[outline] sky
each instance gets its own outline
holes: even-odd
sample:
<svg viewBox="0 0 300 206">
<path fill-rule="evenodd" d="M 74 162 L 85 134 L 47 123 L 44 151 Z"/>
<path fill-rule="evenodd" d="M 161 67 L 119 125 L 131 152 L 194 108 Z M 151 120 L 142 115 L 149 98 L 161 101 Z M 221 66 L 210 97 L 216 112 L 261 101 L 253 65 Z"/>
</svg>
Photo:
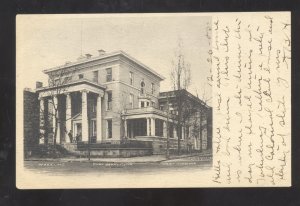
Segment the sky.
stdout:
<svg viewBox="0 0 300 206">
<path fill-rule="evenodd" d="M 35 81 L 42 81 L 46 86 L 47 78 L 42 70 L 65 64 L 66 61 L 75 61 L 82 54 L 90 53 L 94 56 L 99 54 L 97 50 L 104 49 L 107 53 L 122 50 L 140 61 L 162 75 L 166 78 L 161 84 L 161 91 L 168 91 L 171 87 L 170 74 L 175 50 L 178 43 L 178 39 L 182 39 L 184 58 L 191 66 L 191 84 L 188 90 L 194 94 L 198 93 L 201 96 L 205 90 L 206 96 L 211 97 L 211 89 L 206 80 L 210 70 L 210 65 L 207 61 L 210 45 L 206 35 L 207 25 L 211 25 L 211 17 L 185 14 L 157 14 L 153 15 L 145 14 L 125 15 L 17 15 L 17 76 L 22 81 L 17 83 L 25 87 L 35 89 Z"/>
</svg>

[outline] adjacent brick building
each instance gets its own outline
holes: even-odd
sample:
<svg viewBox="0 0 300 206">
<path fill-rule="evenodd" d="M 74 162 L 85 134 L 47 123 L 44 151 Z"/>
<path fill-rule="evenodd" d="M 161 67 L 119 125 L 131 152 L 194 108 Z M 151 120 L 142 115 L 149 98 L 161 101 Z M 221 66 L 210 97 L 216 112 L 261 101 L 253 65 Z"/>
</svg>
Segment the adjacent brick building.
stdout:
<svg viewBox="0 0 300 206">
<path fill-rule="evenodd" d="M 25 148 L 34 146 L 39 144 L 39 106 L 38 95 L 36 92 L 32 91 L 29 89 L 24 89 L 23 94 L 24 103 L 23 101 L 24 109 L 24 144 Z"/>
</svg>

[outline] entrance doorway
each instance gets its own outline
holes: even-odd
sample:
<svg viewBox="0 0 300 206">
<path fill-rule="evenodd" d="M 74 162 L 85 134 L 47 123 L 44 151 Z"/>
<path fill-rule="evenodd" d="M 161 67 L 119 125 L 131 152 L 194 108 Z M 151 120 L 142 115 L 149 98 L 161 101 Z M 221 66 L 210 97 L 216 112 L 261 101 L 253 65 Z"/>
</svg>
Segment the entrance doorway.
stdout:
<svg viewBox="0 0 300 206">
<path fill-rule="evenodd" d="M 82 124 L 80 123 L 75 123 L 74 134 L 73 135 L 74 137 L 78 137 L 78 140 L 76 138 L 76 142 L 77 141 L 82 141 Z"/>
</svg>

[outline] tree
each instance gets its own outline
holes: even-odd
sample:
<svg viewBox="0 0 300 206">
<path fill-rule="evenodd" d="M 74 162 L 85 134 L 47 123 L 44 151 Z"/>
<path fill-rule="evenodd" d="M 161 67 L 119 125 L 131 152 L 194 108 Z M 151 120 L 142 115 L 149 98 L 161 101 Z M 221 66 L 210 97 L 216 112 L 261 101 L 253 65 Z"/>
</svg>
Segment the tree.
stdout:
<svg viewBox="0 0 300 206">
<path fill-rule="evenodd" d="M 68 87 L 68 82 L 69 84 L 72 80 L 73 75 L 75 71 L 75 69 L 61 69 L 59 70 L 53 71 L 48 74 L 48 82 L 49 90 L 47 90 L 45 96 L 47 96 L 48 101 L 47 102 L 46 107 L 51 108 L 50 112 L 48 108 L 48 117 L 51 117 L 52 121 L 54 118 L 53 129 L 53 144 L 55 147 L 57 140 L 57 138 L 58 128 L 60 124 L 69 120 L 59 115 L 59 109 L 58 96 L 63 93 L 67 91 Z M 46 144 L 48 144 L 48 139 L 47 135 L 44 135 L 45 143 Z M 45 108 L 40 108 L 42 114 L 46 113 L 45 112 Z M 48 127 L 44 129 L 48 132 L 43 133 L 46 134 L 49 132 L 50 128 Z M 49 120 L 48 118 L 47 121 Z M 48 125 L 50 124 L 45 124 Z"/>
<path fill-rule="evenodd" d="M 208 128 L 208 118 L 210 114 L 209 113 L 210 110 L 209 109 L 208 103 L 211 99 L 212 98 L 208 98 L 206 94 L 206 91 L 204 90 L 201 98 L 200 99 L 197 91 L 196 89 L 196 97 L 198 102 L 200 102 L 200 106 L 199 103 L 195 109 L 196 115 L 192 120 L 193 130 L 192 131 L 195 138 L 199 135 L 196 134 L 199 134 L 200 144 L 200 151 L 202 151 L 203 133 L 203 131 L 206 129 L 208 132 L 207 126 Z"/>
<path fill-rule="evenodd" d="M 189 87 L 191 82 L 190 69 L 190 65 L 189 63 L 185 61 L 185 57 L 183 53 L 183 47 L 181 39 L 179 39 L 177 48 L 175 51 L 175 55 L 173 60 L 172 61 L 172 67 L 170 75 L 174 93 L 175 99 L 174 98 L 177 113 L 176 115 L 177 127 L 176 132 L 177 130 L 178 142 L 178 155 L 180 155 L 180 141 L 182 138 L 182 126 L 187 118 L 187 116 L 186 118 L 187 113 L 185 113 L 185 108 L 184 108 L 186 104 L 185 91 Z"/>
<path fill-rule="evenodd" d="M 130 102 L 129 103 L 130 92 L 128 88 L 124 88 L 124 90 L 120 91 L 119 97 L 115 99 L 113 99 L 113 102 L 118 102 L 117 104 L 113 104 L 117 106 L 117 108 L 113 110 L 114 112 L 114 117 L 120 120 L 120 129 L 124 134 L 122 138 L 122 142 L 123 141 L 127 139 L 127 134 L 125 134 L 126 129 L 125 128 L 125 122 L 126 118 L 127 110 L 132 108 L 131 107 Z M 117 120 L 116 122 L 118 122 Z"/>
</svg>

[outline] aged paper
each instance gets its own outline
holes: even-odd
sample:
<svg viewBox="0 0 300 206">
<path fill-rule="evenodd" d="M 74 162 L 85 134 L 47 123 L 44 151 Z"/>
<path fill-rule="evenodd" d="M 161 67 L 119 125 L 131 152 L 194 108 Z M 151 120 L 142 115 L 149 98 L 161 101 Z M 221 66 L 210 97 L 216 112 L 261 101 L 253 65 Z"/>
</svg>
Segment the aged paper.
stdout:
<svg viewBox="0 0 300 206">
<path fill-rule="evenodd" d="M 290 17 L 289 13 L 248 13 L 240 15 L 232 14 L 218 15 L 214 16 L 212 29 L 213 33 L 212 41 L 213 47 L 212 55 L 214 91 L 214 172 L 213 181 L 219 185 L 236 186 L 240 185 L 247 186 L 287 186 L 291 184 L 291 115 L 291 87 L 290 83 L 291 75 L 291 52 Z"/>
<path fill-rule="evenodd" d="M 242 187 L 291 186 L 291 24 L 289 12 L 254 12 L 248 13 L 133 14 L 95 15 L 17 15 L 17 86 L 17 98 L 16 177 L 17 187 L 21 189 L 60 188 L 165 188 L 214 187 Z M 169 59 L 172 40 L 180 36 L 185 46 L 186 61 L 190 61 L 193 89 L 188 90 L 190 96 L 201 100 L 212 114 L 212 119 L 200 119 L 200 131 L 191 129 L 196 120 L 189 120 L 190 127 L 170 131 L 170 124 L 165 124 L 173 117 L 172 124 L 180 121 L 160 107 L 162 100 L 155 105 L 152 101 L 149 111 L 140 114 L 145 120 L 141 120 L 140 115 L 137 132 L 141 135 L 134 136 L 132 126 L 139 108 L 132 106 L 133 116 L 128 109 L 126 116 L 125 132 L 131 141 L 151 139 L 151 152 L 161 149 L 157 154 L 127 157 L 103 157 L 101 152 L 104 146 L 107 152 L 107 143 L 124 147 L 129 144 L 115 138 L 97 141 L 98 148 L 91 151 L 89 138 L 86 151 L 76 151 L 77 156 L 58 157 L 49 155 L 49 150 L 42 156 L 35 156 L 24 147 L 24 116 L 25 110 L 24 89 L 33 81 L 47 80 L 42 74 L 42 69 L 52 69 L 63 61 L 64 52 L 75 57 L 79 51 L 89 48 L 100 42 L 107 47 L 126 50 L 109 54 L 104 57 L 119 56 L 126 58 L 147 70 L 149 66 L 155 69 L 149 71 L 159 79 L 161 74 L 167 78 L 160 83 L 159 99 L 166 97 L 167 85 L 171 83 Z M 93 98 L 98 105 L 102 100 L 102 127 L 94 124 L 95 118 L 89 122 L 91 133 L 95 133 L 96 128 L 103 130 L 103 136 L 110 138 L 110 132 L 114 134 L 122 130 L 110 131 L 111 117 L 107 114 L 108 98 L 106 89 L 110 83 L 89 84 L 82 82 L 84 87 L 77 91 L 75 86 L 59 95 L 66 96 L 73 92 L 82 99 Z M 167 158 L 164 143 L 173 140 L 182 131 L 182 148 L 188 148 L 179 155 L 175 151 Z M 65 139 L 56 144 L 63 148 L 79 148 L 81 139 L 74 132 L 74 143 L 66 141 L 72 134 L 66 130 Z M 41 99 L 45 96 L 39 83 L 36 90 L 25 90 L 37 94 L 36 104 L 42 109 Z M 72 117 L 73 128 L 79 129 L 77 122 L 84 121 L 83 112 Z M 130 81 L 139 81 L 142 91 L 149 74 L 140 80 L 129 73 Z M 112 65 L 113 71 L 106 69 L 106 78 L 116 77 L 114 70 L 118 66 Z M 141 58 L 146 65 L 126 54 L 127 49 Z M 76 62 L 66 62 L 61 68 L 76 65 Z M 148 98 L 153 95 L 155 85 L 147 81 L 145 86 L 151 85 L 152 94 Z M 38 145 L 45 149 L 45 139 L 40 139 Z M 128 94 L 128 101 L 136 96 L 133 92 Z M 92 55 L 87 54 L 84 61 L 88 62 Z M 146 105 L 147 97 L 144 103 L 139 102 L 138 107 Z M 38 55 L 36 62 L 34 56 L 29 57 L 29 53 Z M 147 125 L 142 136 L 139 129 L 143 128 Z M 87 108 L 82 100 L 82 111 Z M 46 47 L 60 53 L 56 55 Z M 119 87 L 108 90 L 114 93 Z M 99 56 L 103 55 L 104 50 L 99 50 Z M 163 144 L 154 146 L 158 140 Z M 68 100 L 59 100 L 67 105 Z M 172 106 L 169 99 L 164 102 Z M 213 136 L 208 135 L 211 127 Z M 109 39 L 110 32 L 115 39 Z M 160 123 L 153 118 L 165 121 Z M 209 150 L 209 137 L 212 144 Z M 51 35 L 58 38 L 51 40 Z M 140 52 L 145 52 L 144 59 Z M 83 37 L 89 33 L 94 35 Z M 164 32 L 169 38 L 163 37 Z M 95 33 L 97 26 L 99 34 Z M 31 36 L 30 32 L 37 32 Z"/>
</svg>

